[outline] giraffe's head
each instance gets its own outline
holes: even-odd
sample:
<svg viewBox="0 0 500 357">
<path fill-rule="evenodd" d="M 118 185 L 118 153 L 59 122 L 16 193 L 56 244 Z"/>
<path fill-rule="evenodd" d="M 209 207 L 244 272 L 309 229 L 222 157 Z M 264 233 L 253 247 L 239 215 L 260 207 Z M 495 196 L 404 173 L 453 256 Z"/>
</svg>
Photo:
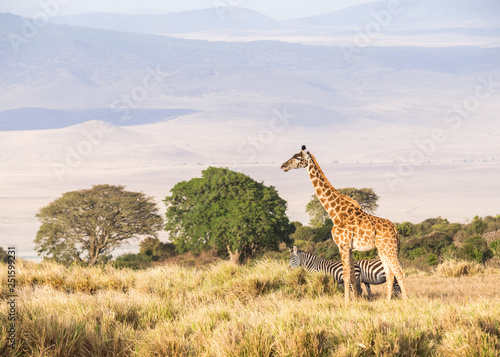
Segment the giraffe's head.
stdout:
<svg viewBox="0 0 500 357">
<path fill-rule="evenodd" d="M 305 151 L 307 146 L 303 145 L 300 152 L 296 154 L 290 159 L 284 163 L 282 164 L 281 169 L 285 171 L 286 172 L 291 169 L 307 168 L 308 164 L 309 153 Z"/>
</svg>

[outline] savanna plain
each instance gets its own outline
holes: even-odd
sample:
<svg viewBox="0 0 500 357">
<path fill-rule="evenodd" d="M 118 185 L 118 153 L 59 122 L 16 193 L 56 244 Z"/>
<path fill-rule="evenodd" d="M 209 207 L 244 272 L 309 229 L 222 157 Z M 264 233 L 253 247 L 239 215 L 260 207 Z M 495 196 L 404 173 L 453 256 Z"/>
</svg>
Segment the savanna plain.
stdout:
<svg viewBox="0 0 500 357">
<path fill-rule="evenodd" d="M 365 295 L 346 306 L 342 292 L 329 277 L 318 273 L 312 274 L 300 269 L 288 270 L 286 261 L 265 259 L 241 266 L 220 261 L 203 267 L 187 267 L 176 265 L 164 265 L 142 270 L 117 269 L 110 266 L 95 267 L 65 266 L 48 262 L 38 264 L 20 260 L 16 262 L 16 294 L 15 349 L 10 348 L 8 342 L 8 314 L 7 265 L 0 264 L 1 307 L 0 312 L 0 355 L 6 356 L 498 356 L 500 352 L 500 270 L 467 262 L 446 261 L 430 272 L 407 269 L 408 300 L 395 299 L 386 302 L 386 284 L 372 287 L 375 296 L 370 302 Z"/>
</svg>

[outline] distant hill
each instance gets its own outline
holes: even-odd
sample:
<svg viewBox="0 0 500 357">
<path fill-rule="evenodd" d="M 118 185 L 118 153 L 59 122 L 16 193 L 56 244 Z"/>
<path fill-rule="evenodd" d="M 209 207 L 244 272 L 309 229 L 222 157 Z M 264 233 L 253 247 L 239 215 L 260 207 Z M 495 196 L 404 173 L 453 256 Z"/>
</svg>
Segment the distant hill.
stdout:
<svg viewBox="0 0 500 357">
<path fill-rule="evenodd" d="M 57 110 L 53 109 L 37 108 L 20 108 L 18 109 L 0 111 L 0 131 L 25 130 L 54 129 L 62 128 L 82 123 L 93 120 L 99 120 L 106 121 L 118 126 L 129 126 L 149 124 L 171 120 L 183 115 L 196 112 L 188 109 L 130 109 L 128 115 L 124 116 L 124 111 L 115 111 L 106 108 L 92 109 Z"/>
<path fill-rule="evenodd" d="M 235 42 L 215 42 L 179 39 L 163 36 L 120 32 L 51 24 L 44 26 L 35 37 L 20 45 L 18 52 L 14 51 L 8 38 L 9 33 L 22 33 L 23 18 L 8 14 L 0 14 L 0 88 L 2 95 L 0 110 L 35 107 L 65 109 L 80 108 L 84 109 L 105 108 L 124 97 L 132 97 L 147 79 L 155 87 L 143 92 L 144 97 L 132 104 L 130 108 L 182 108 L 210 113 L 217 120 L 265 120 L 272 115 L 272 110 L 287 105 L 304 104 L 311 109 L 309 116 L 305 111 L 301 121 L 313 116 L 317 122 L 327 122 L 331 111 L 344 113 L 344 118 L 365 116 L 360 111 L 369 103 L 384 101 L 399 103 L 415 100 L 415 93 L 429 94 L 429 78 L 441 94 L 445 88 L 453 92 L 457 86 L 449 79 L 458 76 L 468 81 L 474 76 L 498 69 L 499 48 L 463 47 L 368 47 L 359 49 L 352 62 L 347 62 L 341 46 L 313 46 L 273 41 Z M 408 115 L 397 115 L 398 120 L 410 120 Z M 380 88 L 381 79 L 392 85 Z M 376 114 L 387 120 L 387 113 Z M 159 78 L 157 82 L 152 77 L 151 71 Z M 315 112 L 322 113 L 322 118 L 315 117 Z"/>
<path fill-rule="evenodd" d="M 133 15 L 106 13 L 93 13 L 59 17 L 53 19 L 54 23 L 110 30 L 151 34 L 165 34 L 186 33 L 199 31 L 220 29 L 243 30 L 266 30 L 279 28 L 280 24 L 269 17 L 255 11 L 242 8 L 232 7 L 215 7 L 206 9 L 156 15 Z"/>
<path fill-rule="evenodd" d="M 500 28 L 500 2 L 496 0 L 410 0 L 395 2 L 390 2 L 383 0 L 352 6 L 341 10 L 326 14 L 287 21 L 288 24 L 314 26 L 333 26 L 358 27 L 362 28 L 369 22 L 374 21 L 374 14 L 379 14 L 383 11 L 388 9 L 389 4 L 395 8 L 390 18 L 384 16 L 379 22 L 383 23 L 387 20 L 390 26 L 399 25 L 411 28 L 423 30 L 429 27 L 445 28 L 450 27 L 473 27 Z"/>
</svg>

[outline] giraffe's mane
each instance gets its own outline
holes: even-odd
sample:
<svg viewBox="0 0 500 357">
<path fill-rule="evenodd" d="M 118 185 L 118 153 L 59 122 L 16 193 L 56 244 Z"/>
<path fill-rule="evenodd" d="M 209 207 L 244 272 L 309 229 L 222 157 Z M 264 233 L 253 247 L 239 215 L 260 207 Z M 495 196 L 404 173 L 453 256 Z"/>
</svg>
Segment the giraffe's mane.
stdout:
<svg viewBox="0 0 500 357">
<path fill-rule="evenodd" d="M 333 186 L 329 181 L 328 179 L 322 170 L 314 156 L 309 152 L 308 152 L 315 165 L 324 179 L 326 183 L 332 190 L 338 194 L 340 194 Z"/>
<path fill-rule="evenodd" d="M 313 154 L 312 154 L 308 151 L 307 153 L 309 154 L 315 165 L 324 179 L 329 188 L 343 199 L 348 202 L 352 204 L 356 207 L 361 209 L 361 207 L 357 201 L 348 196 L 342 194 L 337 191 L 329 181 L 319 165 Z"/>
</svg>

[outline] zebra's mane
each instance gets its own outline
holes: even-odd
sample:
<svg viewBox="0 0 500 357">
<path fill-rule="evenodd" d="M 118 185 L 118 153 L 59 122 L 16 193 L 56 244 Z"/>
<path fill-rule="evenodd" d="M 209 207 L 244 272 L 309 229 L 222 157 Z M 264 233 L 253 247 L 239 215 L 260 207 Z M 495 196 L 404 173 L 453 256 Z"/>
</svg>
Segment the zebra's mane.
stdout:
<svg viewBox="0 0 500 357">
<path fill-rule="evenodd" d="M 327 260 L 320 257 L 317 254 L 310 252 L 299 250 L 297 250 L 297 254 L 301 254 L 309 257 L 313 257 L 317 259 L 327 261 Z"/>
</svg>

